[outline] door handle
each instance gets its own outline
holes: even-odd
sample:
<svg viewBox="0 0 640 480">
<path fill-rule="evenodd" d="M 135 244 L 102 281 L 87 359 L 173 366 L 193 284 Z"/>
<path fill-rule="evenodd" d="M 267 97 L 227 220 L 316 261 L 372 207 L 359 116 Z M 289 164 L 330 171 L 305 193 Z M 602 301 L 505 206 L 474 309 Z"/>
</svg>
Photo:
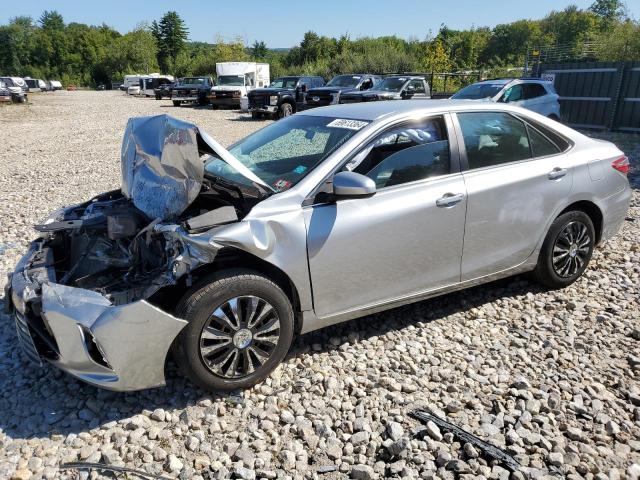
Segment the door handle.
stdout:
<svg viewBox="0 0 640 480">
<path fill-rule="evenodd" d="M 460 193 L 460 194 L 447 193 L 440 198 L 436 200 L 436 205 L 439 207 L 450 207 L 460 202 L 464 199 L 464 194 Z"/>
<path fill-rule="evenodd" d="M 548 178 L 548 179 L 553 180 L 559 179 L 565 176 L 568 172 L 569 171 L 565 168 L 561 168 L 557 167 L 547 174 Z"/>
</svg>

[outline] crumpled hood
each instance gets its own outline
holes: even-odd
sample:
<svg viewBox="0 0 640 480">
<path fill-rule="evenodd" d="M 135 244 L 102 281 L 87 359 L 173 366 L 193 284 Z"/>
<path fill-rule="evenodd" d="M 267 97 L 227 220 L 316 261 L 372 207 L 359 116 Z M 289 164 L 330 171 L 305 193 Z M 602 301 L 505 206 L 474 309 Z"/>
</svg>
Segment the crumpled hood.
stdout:
<svg viewBox="0 0 640 480">
<path fill-rule="evenodd" d="M 199 194 L 204 176 L 204 162 L 201 158 L 201 153 L 214 153 L 248 179 L 272 191 L 270 187 L 240 162 L 223 147 L 195 125 L 164 115 L 130 118 L 124 135 L 121 151 L 122 192 L 140 210 L 150 218 L 163 220 L 174 219 L 188 207 Z"/>
</svg>

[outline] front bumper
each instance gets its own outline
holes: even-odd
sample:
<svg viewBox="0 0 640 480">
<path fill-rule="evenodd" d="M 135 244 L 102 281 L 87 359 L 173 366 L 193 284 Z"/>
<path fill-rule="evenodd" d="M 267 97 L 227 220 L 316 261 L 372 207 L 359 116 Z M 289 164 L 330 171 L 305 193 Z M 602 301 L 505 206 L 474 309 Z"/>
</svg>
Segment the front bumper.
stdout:
<svg viewBox="0 0 640 480">
<path fill-rule="evenodd" d="M 198 101 L 198 97 L 196 96 L 180 96 L 176 97 L 172 97 L 172 101 L 189 102 L 194 102 Z"/>
<path fill-rule="evenodd" d="M 278 106 L 276 105 L 267 105 L 259 107 L 254 107 L 250 106 L 249 109 L 250 112 L 269 113 L 273 114 L 277 112 L 278 110 Z"/>
<path fill-rule="evenodd" d="M 29 358 L 38 363 L 45 360 L 66 372 L 90 384 L 116 391 L 130 391 L 156 387 L 165 385 L 165 361 L 172 342 L 186 324 L 184 320 L 176 318 L 143 300 L 116 306 L 100 293 L 55 283 L 55 273 L 51 265 L 52 260 L 43 241 L 35 241 L 19 263 L 11 278 L 6 298 L 10 305 L 21 345 Z"/>
<path fill-rule="evenodd" d="M 209 99 L 212 105 L 221 106 L 233 106 L 240 107 L 241 101 L 241 97 L 220 97 L 208 96 Z"/>
</svg>

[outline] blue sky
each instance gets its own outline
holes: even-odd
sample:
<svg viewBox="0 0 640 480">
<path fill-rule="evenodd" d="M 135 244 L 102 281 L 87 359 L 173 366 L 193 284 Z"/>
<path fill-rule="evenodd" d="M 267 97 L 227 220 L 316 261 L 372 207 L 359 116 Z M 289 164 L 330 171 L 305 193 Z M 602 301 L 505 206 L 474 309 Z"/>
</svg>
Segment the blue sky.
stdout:
<svg viewBox="0 0 640 480">
<path fill-rule="evenodd" d="M 37 19 L 43 10 L 57 9 L 67 22 L 98 24 L 105 23 L 124 33 L 142 22 L 150 22 L 169 10 L 175 10 L 184 18 L 189 29 L 191 40 L 213 42 L 218 34 L 228 40 L 240 35 L 248 45 L 255 40 L 264 40 L 269 47 L 289 47 L 299 43 L 305 31 L 313 30 L 320 34 L 335 36 L 347 33 L 353 38 L 364 36 L 397 35 L 404 38 L 416 37 L 422 39 L 431 31 L 436 34 L 442 22 L 454 29 L 476 26 L 492 26 L 522 18 L 539 19 L 553 9 L 559 10 L 572 3 L 587 9 L 593 0 L 510 0 L 454 0 L 450 1 L 434 0 L 315 0 L 311 1 L 289 0 L 282 2 L 275 0 L 227 0 L 212 2 L 200 2 L 189 0 L 115 0 L 92 2 L 73 0 L 62 2 L 40 0 L 8 1 L 0 11 L 0 23 L 6 23 L 12 16 L 29 15 Z M 637 19 L 640 15 L 640 0 L 626 0 L 630 15 Z"/>
</svg>

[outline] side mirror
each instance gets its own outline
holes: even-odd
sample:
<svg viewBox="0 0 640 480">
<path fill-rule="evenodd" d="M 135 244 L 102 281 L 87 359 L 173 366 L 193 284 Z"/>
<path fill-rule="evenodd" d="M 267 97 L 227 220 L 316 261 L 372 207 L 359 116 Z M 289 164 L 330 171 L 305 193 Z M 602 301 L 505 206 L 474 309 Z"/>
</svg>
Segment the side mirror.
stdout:
<svg viewBox="0 0 640 480">
<path fill-rule="evenodd" d="M 376 184 L 372 179 L 356 172 L 344 171 L 334 174 L 333 181 L 333 192 L 336 197 L 350 198 L 359 197 L 366 197 L 371 196 L 376 193 Z"/>
</svg>

